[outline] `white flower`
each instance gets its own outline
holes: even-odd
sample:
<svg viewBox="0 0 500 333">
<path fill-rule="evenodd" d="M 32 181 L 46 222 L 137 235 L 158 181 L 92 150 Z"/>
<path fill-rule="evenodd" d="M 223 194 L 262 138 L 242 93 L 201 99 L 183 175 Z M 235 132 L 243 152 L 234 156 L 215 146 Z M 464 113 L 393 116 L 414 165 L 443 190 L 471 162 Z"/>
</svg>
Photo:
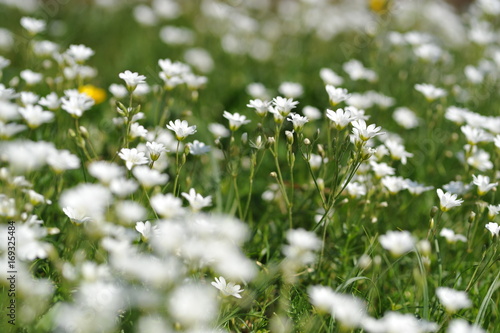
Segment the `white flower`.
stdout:
<svg viewBox="0 0 500 333">
<path fill-rule="evenodd" d="M 247 93 L 254 98 L 265 100 L 268 99 L 268 95 L 266 87 L 261 83 L 257 83 L 253 82 L 255 83 L 250 83 L 246 88 Z"/>
<path fill-rule="evenodd" d="M 194 140 L 193 142 L 188 144 L 189 150 L 190 150 L 190 154 L 195 155 L 202 155 L 207 153 L 210 152 L 211 148 L 211 147 L 202 142 L 198 141 L 199 140 Z"/>
<path fill-rule="evenodd" d="M 290 82 L 283 82 L 279 87 L 278 89 L 279 93 L 287 97 L 288 98 L 295 98 L 300 97 L 303 93 L 303 88 L 301 84 L 300 83 Z"/>
<path fill-rule="evenodd" d="M 357 138 L 358 138 L 362 141 L 367 141 L 375 136 L 385 134 L 385 132 L 380 132 L 381 128 L 379 125 L 377 128 L 375 124 L 371 124 L 367 126 L 365 121 L 361 119 L 358 120 L 352 121 L 351 123 L 353 127 L 353 133 L 356 139 Z"/>
<path fill-rule="evenodd" d="M 383 248 L 389 251 L 393 256 L 398 257 L 408 252 L 413 250 L 415 246 L 415 238 L 411 235 L 409 231 L 389 231 L 384 235 L 379 236 L 379 240 Z"/>
<path fill-rule="evenodd" d="M 91 175 L 96 178 L 101 182 L 106 185 L 110 183 L 114 179 L 121 177 L 125 174 L 123 167 L 119 166 L 116 164 L 106 161 L 96 161 L 89 164 L 88 170 Z"/>
<path fill-rule="evenodd" d="M 334 293 L 332 299 L 332 304 L 331 313 L 334 318 L 340 322 L 343 327 L 353 329 L 361 326 L 362 323 L 367 316 L 366 311 L 365 305 L 362 300 L 351 295 L 336 293 Z"/>
<path fill-rule="evenodd" d="M 443 97 L 447 95 L 447 93 L 444 89 L 435 87 L 434 85 L 428 84 L 415 84 L 415 89 L 420 92 L 425 96 L 428 101 L 434 101 L 435 99 Z"/>
<path fill-rule="evenodd" d="M 157 194 L 152 197 L 150 201 L 152 207 L 155 211 L 157 213 L 161 216 L 165 218 L 171 218 L 180 215 L 184 214 L 184 210 L 182 207 L 182 200 L 176 197 L 170 193 L 164 194 L 166 195 L 161 194 Z"/>
<path fill-rule="evenodd" d="M 262 117 L 266 115 L 269 109 L 269 107 L 270 103 L 267 101 L 263 101 L 259 99 L 254 99 L 256 100 L 250 100 L 248 105 L 247 103 L 247 107 L 252 108 L 254 108 L 257 114 L 258 115 Z"/>
<path fill-rule="evenodd" d="M 446 332 L 449 333 L 486 333 L 486 331 L 479 327 L 474 324 L 475 325 L 470 325 L 466 320 L 462 319 L 454 319 L 450 321 L 450 322 Z"/>
<path fill-rule="evenodd" d="M 445 307 L 446 311 L 450 313 L 454 313 L 461 309 L 471 307 L 472 303 L 468 297 L 466 292 L 462 291 L 458 291 L 451 288 L 443 287 L 438 287 L 436 290 L 436 294 L 441 304 Z"/>
<path fill-rule="evenodd" d="M 41 105 L 46 107 L 51 110 L 55 110 L 58 109 L 61 104 L 61 100 L 60 99 L 55 92 L 52 92 L 46 96 L 41 98 L 38 103 Z"/>
<path fill-rule="evenodd" d="M 8 139 L 20 132 L 26 130 L 27 126 L 14 123 L 7 123 L 7 124 L 1 121 L 0 122 L 0 138 L 3 139 Z"/>
<path fill-rule="evenodd" d="M 351 182 L 347 184 L 346 189 L 346 190 L 348 194 L 351 198 L 358 198 L 367 194 L 367 190 L 365 185 L 358 182 Z"/>
<path fill-rule="evenodd" d="M 28 17 L 22 17 L 20 22 L 23 28 L 25 28 L 30 34 L 35 35 L 39 33 L 44 31 L 46 28 L 46 22 L 43 20 L 39 20 L 34 18 Z"/>
<path fill-rule="evenodd" d="M 89 217 L 96 220 L 100 220 L 103 219 L 108 206 L 111 202 L 112 196 L 109 190 L 103 186 L 98 184 L 89 184 L 83 183 L 73 188 L 65 190 L 60 197 L 60 207 L 72 207 L 73 212 L 77 212 L 78 216 L 82 216 Z"/>
<path fill-rule="evenodd" d="M 135 228 L 141 235 L 141 239 L 145 242 L 152 236 L 156 234 L 158 234 L 159 231 L 158 226 L 152 226 L 150 222 L 148 221 L 144 222 L 140 221 L 136 223 Z"/>
<path fill-rule="evenodd" d="M 125 197 L 133 193 L 137 190 L 139 185 L 133 179 L 121 178 L 115 178 L 113 179 L 112 179 L 109 185 L 109 189 L 110 189 L 112 193 L 119 197 Z"/>
<path fill-rule="evenodd" d="M 489 223 L 485 225 L 485 228 L 491 232 L 492 236 L 499 236 L 500 231 L 500 227 L 498 223 L 494 222 L 489 222 Z"/>
<path fill-rule="evenodd" d="M 457 199 L 457 194 L 452 194 L 449 192 L 444 193 L 442 189 L 437 189 L 437 193 L 440 200 L 440 207 L 443 212 L 445 212 L 449 210 L 454 207 L 460 206 L 463 202 L 463 200 L 461 199 Z"/>
<path fill-rule="evenodd" d="M 28 69 L 27 69 L 20 72 L 20 77 L 29 85 L 33 85 L 39 83 L 43 79 L 43 75 L 41 73 L 37 73 L 32 71 Z"/>
<path fill-rule="evenodd" d="M 187 121 L 178 119 L 174 121 L 176 122 L 170 121 L 169 123 L 166 127 L 174 132 L 178 141 L 182 141 L 183 140 L 188 136 L 193 134 L 196 133 L 196 127 L 195 125 L 191 126 L 189 126 Z"/>
<path fill-rule="evenodd" d="M 136 72 L 132 72 L 128 70 L 126 70 L 126 71 L 119 74 L 119 78 L 120 78 L 126 82 L 127 88 L 130 92 L 134 91 L 136 89 L 137 85 L 144 83 L 146 78 L 144 75 L 140 75 Z"/>
<path fill-rule="evenodd" d="M 308 118 L 295 113 L 290 113 L 288 118 L 286 119 L 291 122 L 292 122 L 294 130 L 297 132 L 300 132 L 303 128 L 305 124 L 309 121 Z"/>
<path fill-rule="evenodd" d="M 487 176 L 479 175 L 477 176 L 473 175 L 473 184 L 477 185 L 478 187 L 477 191 L 479 195 L 484 195 L 498 185 L 498 182 L 492 183 L 490 183 L 490 178 Z"/>
<path fill-rule="evenodd" d="M 37 105 L 33 105 L 29 104 L 24 107 L 20 107 L 18 110 L 21 115 L 25 120 L 28 126 L 32 129 L 38 128 L 41 124 L 51 122 L 54 118 L 54 114 L 49 111 L 44 111 L 41 106 Z"/>
<path fill-rule="evenodd" d="M 343 64 L 343 68 L 348 74 L 351 80 L 355 81 L 363 79 L 370 82 L 374 82 L 378 80 L 378 75 L 372 70 L 365 68 L 363 64 L 359 61 L 354 59 Z"/>
<path fill-rule="evenodd" d="M 128 92 L 126 87 L 124 85 L 118 84 L 111 84 L 108 89 L 113 96 L 118 99 L 120 99 L 126 97 Z"/>
<path fill-rule="evenodd" d="M 293 263 L 297 265 L 306 265 L 311 263 L 315 260 L 315 256 L 313 252 L 319 249 L 321 245 L 321 242 L 313 232 L 310 232 L 303 229 L 291 229 L 287 231 L 286 235 L 289 245 L 284 247 L 283 252 L 287 258 Z"/>
<path fill-rule="evenodd" d="M 167 174 L 162 174 L 158 171 L 154 169 L 151 169 L 147 166 L 138 166 L 133 169 L 132 173 L 143 187 L 148 188 L 158 185 L 163 185 L 167 182 L 169 178 Z"/>
<path fill-rule="evenodd" d="M 68 170 L 76 169 L 80 167 L 80 160 L 77 156 L 72 154 L 67 150 L 57 150 L 59 151 L 54 151 L 50 153 L 47 157 L 47 163 L 58 173 Z"/>
<path fill-rule="evenodd" d="M 96 102 L 92 98 L 85 94 L 81 94 L 76 91 L 67 90 L 65 92 L 65 96 L 61 98 L 62 105 L 62 109 L 66 111 L 74 117 L 77 118 L 81 117 L 85 111 L 89 110 L 94 104 Z"/>
<path fill-rule="evenodd" d="M 115 212 L 119 222 L 125 225 L 130 225 L 134 223 L 139 220 L 144 219 L 146 215 L 146 209 L 142 205 L 137 202 L 130 200 L 126 200 L 124 201 L 119 201 L 115 203 Z"/>
<path fill-rule="evenodd" d="M 148 142 L 147 141 L 146 146 L 149 152 L 150 158 L 153 161 L 159 160 L 158 159 L 162 153 L 164 153 L 168 151 L 165 146 L 161 143 L 156 142 L 152 141 L 154 142 Z"/>
<path fill-rule="evenodd" d="M 420 121 L 412 110 L 409 109 L 404 107 L 399 107 L 394 111 L 392 116 L 395 121 L 401 126 L 406 129 L 411 129 L 419 126 Z"/>
<path fill-rule="evenodd" d="M 424 333 L 437 331 L 439 327 L 437 324 L 418 319 L 413 314 L 402 314 L 395 312 L 386 312 L 383 318 L 377 320 L 369 317 L 366 318 L 363 323 L 363 328 L 370 333 L 398 333 L 402 332 L 402 328 L 404 328 L 404 333 Z"/>
<path fill-rule="evenodd" d="M 134 166 L 138 165 L 147 164 L 149 161 L 144 152 L 140 152 L 135 148 L 130 149 L 128 148 L 122 148 L 118 155 L 119 155 L 120 158 L 126 162 L 126 166 L 128 170 L 131 170 Z"/>
<path fill-rule="evenodd" d="M 317 120 L 321 118 L 322 117 L 322 113 L 321 112 L 318 108 L 311 106 L 307 105 L 302 109 L 302 113 L 309 119 L 313 120 Z"/>
<path fill-rule="evenodd" d="M 232 282 L 227 283 L 224 277 L 220 276 L 219 278 L 215 277 L 215 282 L 211 282 L 211 285 L 220 290 L 221 293 L 225 296 L 232 296 L 236 298 L 241 298 L 241 297 L 240 293 L 244 291 L 245 290 L 241 289 L 240 285 L 236 285 Z"/>
<path fill-rule="evenodd" d="M 493 138 L 491 135 L 482 129 L 470 126 L 471 125 L 465 125 L 461 127 L 461 129 L 462 133 L 466 136 L 468 144 L 473 145 L 483 142 L 491 142 Z"/>
<path fill-rule="evenodd" d="M 193 211 L 198 211 L 205 207 L 208 207 L 212 205 L 212 200 L 211 196 L 204 197 L 202 196 L 198 193 L 196 193 L 195 189 L 191 188 L 188 193 L 183 193 L 181 194 L 189 203 Z"/>
<path fill-rule="evenodd" d="M 278 96 L 272 100 L 272 104 L 274 105 L 275 109 L 280 115 L 284 117 L 289 114 L 292 109 L 296 108 L 296 105 L 300 103 L 297 101 L 293 101 L 292 97 L 288 99 L 280 96 Z"/>
<path fill-rule="evenodd" d="M 85 61 L 89 58 L 94 55 L 94 51 L 88 47 L 84 45 L 80 44 L 81 45 L 70 45 L 69 49 L 65 52 L 66 54 L 76 61 L 76 62 L 81 63 Z"/>
<path fill-rule="evenodd" d="M 403 145 L 396 140 L 388 139 L 384 142 L 385 145 L 388 149 L 393 160 L 400 160 L 403 165 L 406 165 L 407 161 L 407 158 L 409 158 L 413 157 L 413 154 L 406 151 L 404 145 Z"/>
<path fill-rule="evenodd" d="M 75 223 L 76 224 L 81 224 L 92 220 L 92 218 L 86 215 L 85 212 L 81 211 L 78 210 L 68 206 L 69 207 L 66 207 L 62 208 L 63 212 L 70 218 L 71 222 Z"/>
<path fill-rule="evenodd" d="M 457 241 L 466 242 L 467 242 L 467 238 L 463 235 L 459 234 L 455 234 L 455 233 L 453 230 L 445 228 L 443 228 L 440 233 L 439 235 L 445 238 L 446 238 L 447 242 L 450 243 L 456 243 Z"/>
<path fill-rule="evenodd" d="M 5 68 L 9 66 L 11 62 L 9 59 L 7 59 L 2 56 L 0 56 L 0 71 L 1 71 Z"/>
<path fill-rule="evenodd" d="M 498 135 L 496 135 L 494 139 L 494 143 L 497 148 L 500 149 L 500 134 Z"/>
<path fill-rule="evenodd" d="M 408 185 L 405 179 L 399 176 L 384 176 L 381 181 L 383 186 L 388 190 L 390 194 L 395 194 L 407 188 L 409 186 Z"/>
<path fill-rule="evenodd" d="M 338 75 L 332 70 L 328 68 L 321 68 L 320 71 L 320 76 L 323 81 L 325 85 L 329 85 L 336 86 L 341 85 L 343 82 L 343 78 Z"/>
<path fill-rule="evenodd" d="M 490 154 L 487 152 L 481 149 L 473 149 L 473 151 L 472 156 L 471 156 L 467 158 L 467 163 L 471 166 L 481 171 L 486 171 L 492 169 L 494 165 L 493 164 L 490 160 Z"/>
<path fill-rule="evenodd" d="M 250 120 L 246 119 L 246 116 L 236 113 L 232 114 L 227 111 L 224 111 L 223 116 L 225 118 L 229 120 L 229 127 L 231 131 L 235 131 L 240 127 L 245 124 L 250 123 Z"/>
<path fill-rule="evenodd" d="M 143 138 L 147 136 L 148 131 L 143 126 L 138 123 L 135 122 L 131 124 L 129 133 L 129 137 L 130 139 L 134 139 L 138 137 L 142 137 Z"/>
<path fill-rule="evenodd" d="M 409 192 L 414 195 L 419 195 L 424 192 L 427 191 L 434 189 L 434 187 L 432 186 L 426 186 L 415 181 L 413 181 L 409 179 L 405 179 L 407 185 L 406 187 Z"/>
<path fill-rule="evenodd" d="M 370 161 L 370 165 L 377 178 L 381 178 L 385 176 L 387 176 L 394 175 L 395 171 L 395 169 L 391 167 L 386 163 L 378 163 L 374 161 Z"/>
<path fill-rule="evenodd" d="M 351 95 L 349 94 L 348 93 L 347 89 L 343 88 L 336 88 L 335 86 L 331 85 L 326 85 L 326 87 L 325 88 L 328 94 L 330 103 L 333 107 L 334 106 L 345 100 L 349 99 Z"/>
<path fill-rule="evenodd" d="M 169 313 L 172 315 L 173 319 L 179 322 L 186 327 L 201 327 L 208 324 L 216 318 L 218 306 L 215 290 L 208 286 L 192 284 L 194 285 L 183 285 L 175 289 L 169 296 L 168 303 Z"/>
<path fill-rule="evenodd" d="M 327 108 L 326 114 L 328 118 L 332 121 L 336 128 L 336 129 L 341 130 L 343 129 L 355 119 L 351 114 L 350 110 L 345 110 L 341 108 L 340 108 L 335 111 L 328 109 Z"/>
<path fill-rule="evenodd" d="M 500 205 L 490 205 L 492 204 L 488 205 L 488 218 L 492 220 L 494 219 L 494 217 L 500 213 Z"/>
</svg>

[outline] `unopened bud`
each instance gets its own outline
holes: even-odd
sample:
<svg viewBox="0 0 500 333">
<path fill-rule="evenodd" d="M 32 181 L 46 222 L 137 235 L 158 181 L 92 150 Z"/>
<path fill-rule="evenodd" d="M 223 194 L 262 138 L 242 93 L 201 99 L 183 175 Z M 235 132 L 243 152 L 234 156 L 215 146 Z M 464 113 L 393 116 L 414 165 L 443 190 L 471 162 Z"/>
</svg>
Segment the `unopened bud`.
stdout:
<svg viewBox="0 0 500 333">
<path fill-rule="evenodd" d="M 75 136 L 76 138 L 76 134 L 74 130 L 73 129 L 69 129 L 68 132 L 69 136 L 74 138 Z"/>
<path fill-rule="evenodd" d="M 431 209 L 430 213 L 430 217 L 433 218 L 435 216 L 439 209 L 437 206 L 433 206 Z"/>
<path fill-rule="evenodd" d="M 476 215 L 477 214 L 473 211 L 471 211 L 469 215 L 468 221 L 469 223 L 473 223 L 475 219 Z"/>
<path fill-rule="evenodd" d="M 248 140 L 248 134 L 249 133 L 245 132 L 241 135 L 241 141 L 243 144 L 247 144 Z"/>
<path fill-rule="evenodd" d="M 304 145 L 310 145 L 311 143 L 311 141 L 307 138 L 306 137 L 303 141 Z"/>
<path fill-rule="evenodd" d="M 88 139 L 89 137 L 89 133 L 87 129 L 83 126 L 80 126 L 79 128 L 80 132 L 85 139 Z"/>
<path fill-rule="evenodd" d="M 270 176 L 274 178 L 277 178 L 277 173 L 273 171 L 273 172 L 270 173 Z"/>
<path fill-rule="evenodd" d="M 287 141 L 289 144 L 293 144 L 294 140 L 293 132 L 289 131 L 285 131 L 285 136 L 286 134 Z"/>
<path fill-rule="evenodd" d="M 317 180 L 317 184 L 320 191 L 324 191 L 325 187 L 324 179 L 322 178 L 318 178 Z"/>
<path fill-rule="evenodd" d="M 268 137 L 267 139 L 266 146 L 268 147 L 272 147 L 270 146 L 274 145 L 275 141 L 275 138 L 273 137 Z"/>
</svg>

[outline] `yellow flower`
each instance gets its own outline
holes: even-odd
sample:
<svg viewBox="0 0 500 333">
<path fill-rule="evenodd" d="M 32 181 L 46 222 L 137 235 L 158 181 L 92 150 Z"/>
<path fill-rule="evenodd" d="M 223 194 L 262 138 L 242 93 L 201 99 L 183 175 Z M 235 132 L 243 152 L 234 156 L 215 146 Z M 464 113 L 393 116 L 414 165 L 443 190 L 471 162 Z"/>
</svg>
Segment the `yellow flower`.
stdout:
<svg viewBox="0 0 500 333">
<path fill-rule="evenodd" d="M 368 0 L 370 9 L 375 12 L 381 14 L 386 13 L 389 8 L 390 4 L 390 0 Z"/>
<path fill-rule="evenodd" d="M 106 98 L 106 94 L 105 90 L 89 84 L 80 87 L 79 90 L 80 93 L 83 93 L 87 95 L 93 99 L 96 105 L 97 104 L 102 103 Z"/>
</svg>

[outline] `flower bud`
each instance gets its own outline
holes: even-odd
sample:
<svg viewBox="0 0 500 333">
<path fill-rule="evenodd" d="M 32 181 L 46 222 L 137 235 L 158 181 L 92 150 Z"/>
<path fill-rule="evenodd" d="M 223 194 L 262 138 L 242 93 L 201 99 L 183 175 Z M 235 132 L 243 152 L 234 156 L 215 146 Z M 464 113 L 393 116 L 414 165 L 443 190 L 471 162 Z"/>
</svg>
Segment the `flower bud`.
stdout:
<svg viewBox="0 0 500 333">
<path fill-rule="evenodd" d="M 80 126 L 79 128 L 80 132 L 85 139 L 88 139 L 89 137 L 89 133 L 87 129 L 83 126 Z"/>
<path fill-rule="evenodd" d="M 469 223 L 473 223 L 475 219 L 476 215 L 477 214 L 473 211 L 471 211 L 469 215 L 468 221 Z"/>
<path fill-rule="evenodd" d="M 439 209 L 437 206 L 433 206 L 431 209 L 430 213 L 430 217 L 433 218 L 435 216 Z"/>
</svg>

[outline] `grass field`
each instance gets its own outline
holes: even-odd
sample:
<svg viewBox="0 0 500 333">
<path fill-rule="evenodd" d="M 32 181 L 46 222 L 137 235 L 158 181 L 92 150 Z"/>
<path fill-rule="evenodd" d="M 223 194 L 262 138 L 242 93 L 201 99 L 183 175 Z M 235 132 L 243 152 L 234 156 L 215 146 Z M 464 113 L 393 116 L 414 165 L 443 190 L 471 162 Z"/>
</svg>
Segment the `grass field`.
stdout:
<svg viewBox="0 0 500 333">
<path fill-rule="evenodd" d="M 325 0 L 90 0 L 0 1 L 0 332 L 276 332 L 461 333 L 500 332 L 499 200 L 496 196 L 500 162 L 500 0 L 480 0 L 459 12 L 442 1 L 380 0 L 329 1 Z"/>
</svg>

